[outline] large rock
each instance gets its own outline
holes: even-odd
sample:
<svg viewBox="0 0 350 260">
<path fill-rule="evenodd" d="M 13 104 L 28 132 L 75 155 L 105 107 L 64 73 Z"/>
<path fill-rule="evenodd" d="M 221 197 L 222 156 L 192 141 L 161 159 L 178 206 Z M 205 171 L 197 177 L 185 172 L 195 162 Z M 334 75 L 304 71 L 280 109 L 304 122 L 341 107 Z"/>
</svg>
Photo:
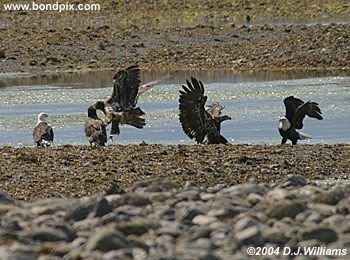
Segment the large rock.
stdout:
<svg viewBox="0 0 350 260">
<path fill-rule="evenodd" d="M 337 187 L 332 190 L 318 194 L 316 196 L 314 200 L 315 202 L 327 204 L 331 205 L 335 205 L 341 200 L 345 197 L 345 193 L 343 191 L 341 187 Z"/>
<path fill-rule="evenodd" d="M 102 228 L 98 230 L 92 235 L 88 241 L 86 246 L 86 250 L 90 251 L 97 250 L 101 251 L 106 252 L 113 250 L 116 250 L 124 248 L 128 248 L 130 247 L 130 243 L 122 233 L 118 231 L 113 228 L 109 228 L 105 227 L 107 228 Z"/>
<path fill-rule="evenodd" d="M 33 231 L 33 232 L 31 235 L 31 237 L 35 240 L 41 241 L 44 242 L 50 242 L 65 241 L 69 241 L 68 235 L 59 230 L 51 228 L 40 228 L 38 229 Z"/>
<path fill-rule="evenodd" d="M 309 240 L 316 239 L 323 242 L 328 243 L 336 241 L 338 237 L 336 232 L 333 229 L 329 228 L 317 227 L 313 227 L 315 228 L 311 228 L 301 231 L 300 236 L 300 240 Z"/>
<path fill-rule="evenodd" d="M 243 245 L 249 245 L 260 246 L 264 244 L 264 239 L 262 236 L 258 226 L 253 226 L 248 228 L 247 228 L 235 234 L 235 238 L 236 238 L 238 244 Z"/>
<path fill-rule="evenodd" d="M 275 204 L 271 204 L 266 211 L 267 216 L 270 218 L 281 219 L 285 217 L 295 218 L 295 216 L 306 209 L 306 205 L 302 203 L 297 201 L 288 200 L 284 200 Z"/>
</svg>

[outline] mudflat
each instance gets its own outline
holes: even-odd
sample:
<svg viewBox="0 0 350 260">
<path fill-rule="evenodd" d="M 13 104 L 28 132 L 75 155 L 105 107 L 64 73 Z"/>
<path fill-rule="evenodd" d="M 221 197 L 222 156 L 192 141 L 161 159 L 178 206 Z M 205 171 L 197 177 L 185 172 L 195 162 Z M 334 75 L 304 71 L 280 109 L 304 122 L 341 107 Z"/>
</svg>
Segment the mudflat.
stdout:
<svg viewBox="0 0 350 260">
<path fill-rule="evenodd" d="M 60 13 L 53 11 L 6 11 L 1 8 L 0 29 L 0 71 L 7 72 L 66 71 L 115 69 L 137 63 L 144 69 L 160 69 L 164 70 L 183 69 L 198 69 L 213 70 L 226 69 L 239 70 L 340 69 L 349 70 L 350 60 L 350 26 L 348 22 L 350 7 L 348 1 L 303 1 L 236 1 L 206 1 L 202 0 L 190 1 L 111 1 L 107 2 L 96 0 L 94 4 L 100 4 L 100 11 L 64 11 Z M 332 17 L 341 23 L 324 23 L 321 21 L 333 21 Z M 315 22 L 310 24 L 297 24 L 304 21 Z M 1 3 L 12 3 L 17 1 L 1 1 Z"/>
</svg>

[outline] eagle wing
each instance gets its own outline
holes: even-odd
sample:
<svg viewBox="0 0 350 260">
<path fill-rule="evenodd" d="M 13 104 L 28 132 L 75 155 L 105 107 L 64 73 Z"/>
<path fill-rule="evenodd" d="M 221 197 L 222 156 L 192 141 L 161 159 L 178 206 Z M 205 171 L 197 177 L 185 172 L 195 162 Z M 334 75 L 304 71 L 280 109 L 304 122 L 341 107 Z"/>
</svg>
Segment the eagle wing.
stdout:
<svg viewBox="0 0 350 260">
<path fill-rule="evenodd" d="M 204 87 L 202 82 L 192 77 L 190 82 L 186 80 L 188 86 L 182 86 L 183 90 L 180 90 L 179 107 L 180 112 L 179 117 L 183 130 L 187 136 L 189 136 L 192 140 L 194 137 L 197 143 L 202 143 L 204 139 L 208 132 L 208 128 L 215 128 L 214 123 L 212 119 L 210 114 L 205 110 L 205 104 L 207 100 L 207 96 L 204 95 Z"/>
<path fill-rule="evenodd" d="M 137 97 L 139 89 L 140 83 L 140 71 L 139 66 L 135 65 L 127 68 L 116 73 L 113 79 L 114 83 L 112 95 L 110 99 L 106 102 L 111 105 L 115 111 L 125 111 L 135 107 L 137 102 Z"/>
<path fill-rule="evenodd" d="M 304 119 L 306 115 L 312 118 L 315 118 L 319 120 L 322 120 L 323 118 L 321 115 L 322 113 L 318 105 L 318 103 L 309 101 L 305 103 L 298 107 L 296 111 L 293 119 L 292 124 L 296 129 L 302 129 L 303 127 L 303 119 Z"/>
<path fill-rule="evenodd" d="M 39 124 L 34 127 L 33 132 L 33 138 L 35 142 L 39 142 L 42 140 L 50 141 L 52 142 L 54 138 L 54 135 L 52 127 L 48 125 L 48 124 L 44 122 L 40 122 Z"/>
<path fill-rule="evenodd" d="M 305 103 L 303 101 L 299 99 L 294 97 L 295 96 L 290 96 L 284 99 L 284 103 L 286 110 L 286 117 L 289 121 L 291 124 L 293 121 L 293 119 L 295 115 L 296 109 Z"/>
</svg>

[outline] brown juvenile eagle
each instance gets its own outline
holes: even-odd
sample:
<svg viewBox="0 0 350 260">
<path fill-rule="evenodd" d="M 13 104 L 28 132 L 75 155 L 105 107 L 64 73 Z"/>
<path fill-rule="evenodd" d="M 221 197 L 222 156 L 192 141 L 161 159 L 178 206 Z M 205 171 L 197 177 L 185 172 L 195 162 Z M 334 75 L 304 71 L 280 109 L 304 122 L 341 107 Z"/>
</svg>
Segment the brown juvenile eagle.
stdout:
<svg viewBox="0 0 350 260">
<path fill-rule="evenodd" d="M 297 140 L 303 140 L 311 137 L 311 136 L 297 131 L 296 129 L 303 129 L 303 120 L 307 114 L 311 118 L 315 118 L 322 121 L 323 117 L 321 115 L 322 113 L 318 105 L 318 103 L 309 101 L 305 103 L 301 100 L 292 96 L 290 96 L 284 99 L 284 104 L 286 109 L 286 113 L 285 117 L 281 117 L 279 120 L 279 132 L 282 137 L 281 145 L 282 144 L 286 143 L 288 139 L 291 140 L 293 145 L 297 144 Z"/>
<path fill-rule="evenodd" d="M 91 146 L 105 146 L 106 143 L 108 139 L 107 136 L 105 122 L 99 118 L 98 118 L 95 105 L 93 105 L 88 108 L 88 117 L 85 122 L 84 129 L 85 134 Z"/>
<path fill-rule="evenodd" d="M 179 107 L 180 112 L 179 117 L 183 130 L 188 137 L 195 139 L 197 143 L 203 143 L 206 137 L 208 144 L 226 144 L 228 141 L 220 133 L 221 127 L 221 123 L 226 120 L 230 120 L 232 118 L 224 114 L 222 117 L 221 112 L 225 107 L 218 103 L 214 103 L 205 110 L 205 104 L 207 100 L 207 96 L 204 95 L 204 87 L 202 82 L 191 76 L 191 82 L 186 80 L 188 86 L 182 86 L 183 90 L 180 90 Z"/>
<path fill-rule="evenodd" d="M 54 139 L 54 133 L 52 128 L 47 122 L 48 115 L 47 114 L 42 112 L 38 116 L 38 120 L 36 125 L 33 130 L 33 138 L 35 142 L 38 147 L 46 147 L 51 146 L 52 143 Z"/>
</svg>

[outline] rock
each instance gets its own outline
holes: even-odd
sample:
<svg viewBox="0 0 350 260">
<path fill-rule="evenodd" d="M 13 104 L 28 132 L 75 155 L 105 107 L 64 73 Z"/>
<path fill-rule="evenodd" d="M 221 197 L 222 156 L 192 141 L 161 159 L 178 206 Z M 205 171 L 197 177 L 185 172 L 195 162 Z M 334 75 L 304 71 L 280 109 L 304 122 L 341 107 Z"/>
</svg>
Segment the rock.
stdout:
<svg viewBox="0 0 350 260">
<path fill-rule="evenodd" d="M 267 242 L 278 245 L 285 245 L 289 239 L 285 236 L 285 232 L 282 231 L 282 230 L 275 228 L 266 228 L 262 230 L 262 235 L 265 241 L 266 242 Z"/>
<path fill-rule="evenodd" d="M 284 186 L 302 186 L 306 185 L 307 181 L 306 180 L 303 176 L 299 175 L 290 174 L 287 176 L 287 180 L 284 184 Z"/>
<path fill-rule="evenodd" d="M 343 191 L 341 187 L 337 187 L 333 189 L 333 190 L 321 193 L 316 195 L 314 201 L 318 203 L 322 203 L 330 205 L 335 205 L 341 200 L 345 197 L 345 193 Z"/>
<path fill-rule="evenodd" d="M 130 243 L 129 242 L 122 233 L 113 229 L 109 228 L 101 228 L 94 232 L 88 241 L 86 246 L 86 250 L 90 251 L 95 250 L 106 252 L 113 250 L 116 250 L 124 248 L 128 248 L 130 247 Z"/>
<path fill-rule="evenodd" d="M 269 200 L 279 200 L 288 199 L 292 199 L 296 198 L 295 193 L 294 195 L 291 191 L 284 189 L 280 188 L 276 188 L 266 193 L 265 198 Z"/>
<path fill-rule="evenodd" d="M 31 235 L 31 237 L 35 240 L 49 242 L 65 241 L 69 241 L 69 239 L 66 234 L 59 230 L 58 230 L 51 228 L 40 228 L 38 229 L 33 231 L 33 232 Z"/>
<path fill-rule="evenodd" d="M 101 217 L 111 212 L 112 210 L 112 208 L 110 204 L 107 200 L 106 198 L 102 198 L 95 206 L 93 210 L 95 212 L 95 216 L 97 217 Z"/>
<path fill-rule="evenodd" d="M 218 220 L 216 217 L 205 215 L 198 215 L 194 217 L 192 221 L 193 224 L 202 226 L 203 225 L 208 225 Z"/>
<path fill-rule="evenodd" d="M 14 204 L 14 200 L 7 195 L 7 194 L 0 192 L 0 204 Z"/>
<path fill-rule="evenodd" d="M 116 228 L 120 231 L 126 235 L 131 235 L 131 234 L 135 235 L 139 235 L 138 236 L 148 232 L 148 230 L 152 228 L 155 229 L 157 228 L 157 225 L 144 221 L 138 220 L 134 220 L 130 222 L 121 223 L 117 223 Z"/>
<path fill-rule="evenodd" d="M 306 207 L 303 203 L 296 201 L 288 200 L 285 200 L 278 202 L 275 204 L 271 204 L 267 210 L 266 211 L 266 215 L 270 218 L 281 219 L 285 217 L 295 218 L 295 216 L 306 209 Z"/>
<path fill-rule="evenodd" d="M 5 51 L 6 50 L 1 49 L 0 52 L 0 59 L 5 59 L 6 58 Z"/>
<path fill-rule="evenodd" d="M 257 226 L 257 222 L 255 220 L 248 216 L 246 216 L 236 222 L 234 226 L 235 232 L 244 230 L 248 228 Z"/>
<path fill-rule="evenodd" d="M 85 204 L 81 204 L 74 207 L 69 210 L 65 217 L 66 220 L 70 220 L 79 221 L 84 219 L 91 213 L 94 208 L 94 204 L 92 203 L 83 203 Z"/>
<path fill-rule="evenodd" d="M 255 205 L 264 199 L 262 196 L 256 193 L 250 193 L 247 198 L 247 200 L 251 205 Z"/>
<path fill-rule="evenodd" d="M 146 197 L 134 194 L 128 193 L 127 194 L 123 194 L 118 198 L 110 202 L 113 209 L 124 205 L 131 205 L 140 207 L 145 206 L 152 203 L 151 202 L 147 197 Z"/>
<path fill-rule="evenodd" d="M 208 212 L 208 216 L 216 217 L 217 219 L 222 220 L 229 218 L 231 219 L 232 218 L 242 212 L 237 208 L 236 208 L 232 207 L 234 208 L 229 208 L 213 209 Z"/>
<path fill-rule="evenodd" d="M 300 240 L 309 240 L 316 239 L 323 242 L 328 243 L 330 243 L 336 241 L 338 237 L 336 232 L 333 229 L 320 227 L 313 227 L 315 228 L 311 228 L 304 230 L 302 230 L 300 234 Z"/>
<path fill-rule="evenodd" d="M 262 236 L 258 227 L 257 226 L 253 226 L 245 229 L 235 234 L 235 237 L 238 242 L 238 244 L 243 245 L 249 245 L 260 246 L 264 244 L 264 240 Z"/>
<path fill-rule="evenodd" d="M 201 211 L 197 209 L 189 209 L 188 211 L 187 209 L 180 219 L 180 222 L 186 224 L 191 224 L 194 217 L 198 216 L 199 215 L 203 215 L 205 214 Z"/>
</svg>

